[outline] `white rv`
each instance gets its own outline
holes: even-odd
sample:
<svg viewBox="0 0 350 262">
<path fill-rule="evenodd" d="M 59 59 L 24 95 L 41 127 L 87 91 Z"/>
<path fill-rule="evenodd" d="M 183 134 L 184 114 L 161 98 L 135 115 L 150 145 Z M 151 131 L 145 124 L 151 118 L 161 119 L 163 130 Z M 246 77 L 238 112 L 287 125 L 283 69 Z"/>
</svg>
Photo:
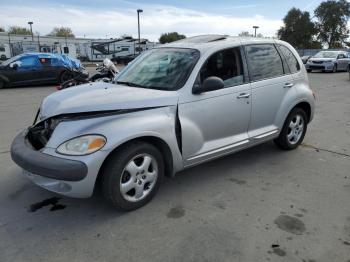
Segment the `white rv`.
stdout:
<svg viewBox="0 0 350 262">
<path fill-rule="evenodd" d="M 11 56 L 11 54 L 10 45 L 5 43 L 0 43 L 0 60 L 6 60 L 10 58 Z"/>
</svg>

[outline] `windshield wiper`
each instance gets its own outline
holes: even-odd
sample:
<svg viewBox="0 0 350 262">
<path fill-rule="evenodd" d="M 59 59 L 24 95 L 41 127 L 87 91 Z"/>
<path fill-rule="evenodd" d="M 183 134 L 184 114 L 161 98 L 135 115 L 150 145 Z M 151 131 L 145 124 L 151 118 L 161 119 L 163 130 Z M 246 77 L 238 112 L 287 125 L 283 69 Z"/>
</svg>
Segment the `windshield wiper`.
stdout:
<svg viewBox="0 0 350 262">
<path fill-rule="evenodd" d="M 134 83 L 130 82 L 122 81 L 118 81 L 115 83 L 125 85 L 132 87 L 134 87 L 147 88 L 147 87 Z"/>
</svg>

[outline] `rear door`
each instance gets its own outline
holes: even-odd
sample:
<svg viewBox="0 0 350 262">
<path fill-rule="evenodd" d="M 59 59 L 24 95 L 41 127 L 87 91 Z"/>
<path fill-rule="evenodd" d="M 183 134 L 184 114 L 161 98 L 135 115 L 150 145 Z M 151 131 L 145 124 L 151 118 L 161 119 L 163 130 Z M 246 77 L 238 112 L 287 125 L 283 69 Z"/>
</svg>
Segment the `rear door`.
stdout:
<svg viewBox="0 0 350 262">
<path fill-rule="evenodd" d="M 40 81 L 40 82 L 45 83 L 56 81 L 58 77 L 57 76 L 59 69 L 60 68 L 52 66 L 52 58 L 42 57 L 43 58 L 39 58 L 39 61 L 41 65 L 40 71 L 39 69 L 38 73 L 38 77 Z"/>
<path fill-rule="evenodd" d="M 250 138 L 258 140 L 263 140 L 275 135 L 279 132 L 279 129 L 277 121 L 277 115 L 283 101 L 288 92 L 295 92 L 294 87 L 293 89 L 294 83 L 292 76 L 287 72 L 287 68 L 283 61 L 281 56 L 274 44 L 253 44 L 245 47 L 252 89 L 252 110 L 248 133 Z"/>
</svg>

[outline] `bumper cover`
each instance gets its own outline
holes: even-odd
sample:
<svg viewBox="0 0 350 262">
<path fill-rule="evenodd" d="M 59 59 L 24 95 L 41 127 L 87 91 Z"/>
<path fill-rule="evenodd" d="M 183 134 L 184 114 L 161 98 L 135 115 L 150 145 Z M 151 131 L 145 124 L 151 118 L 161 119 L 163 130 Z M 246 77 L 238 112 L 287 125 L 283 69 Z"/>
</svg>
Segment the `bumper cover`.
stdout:
<svg viewBox="0 0 350 262">
<path fill-rule="evenodd" d="M 79 181 L 85 178 L 87 174 L 88 170 L 86 165 L 82 162 L 74 160 L 65 159 L 49 155 L 33 149 L 22 132 L 16 136 L 11 146 L 11 157 L 14 162 L 25 170 L 31 173 L 48 178 L 66 181 Z"/>
</svg>

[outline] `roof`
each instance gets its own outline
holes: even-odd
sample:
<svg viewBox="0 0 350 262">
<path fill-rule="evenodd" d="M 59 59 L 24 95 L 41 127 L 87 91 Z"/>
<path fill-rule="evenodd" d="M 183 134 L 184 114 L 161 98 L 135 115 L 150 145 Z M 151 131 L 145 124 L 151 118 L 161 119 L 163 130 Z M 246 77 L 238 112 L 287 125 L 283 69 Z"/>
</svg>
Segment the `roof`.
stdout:
<svg viewBox="0 0 350 262">
<path fill-rule="evenodd" d="M 159 46 L 160 48 L 164 47 L 185 48 L 190 48 L 197 49 L 202 52 L 206 52 L 206 51 L 211 49 L 228 47 L 237 45 L 241 45 L 242 43 L 246 44 L 259 43 L 273 43 L 277 42 L 273 39 L 260 38 L 248 37 L 234 37 L 226 35 L 201 35 L 187 38 L 167 44 Z"/>
</svg>

